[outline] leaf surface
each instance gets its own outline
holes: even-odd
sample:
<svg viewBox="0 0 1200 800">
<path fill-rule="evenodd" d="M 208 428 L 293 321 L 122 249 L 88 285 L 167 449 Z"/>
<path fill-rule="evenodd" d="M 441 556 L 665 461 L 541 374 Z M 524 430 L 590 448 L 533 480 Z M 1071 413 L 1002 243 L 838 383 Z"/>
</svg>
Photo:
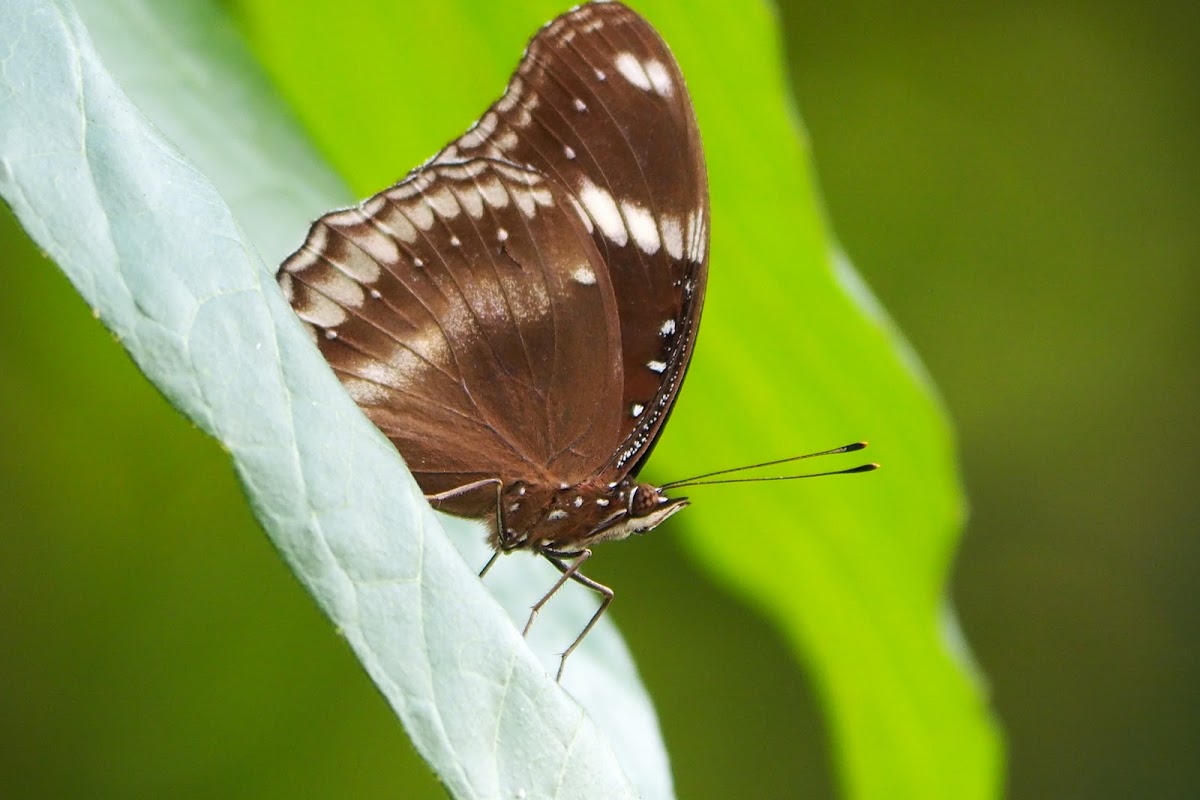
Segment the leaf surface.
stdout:
<svg viewBox="0 0 1200 800">
<path fill-rule="evenodd" d="M 29 233 L 58 264 L 147 376 L 177 408 L 228 449 L 256 514 L 288 563 L 340 631 L 404 723 L 413 741 L 455 797 L 670 797 L 670 777 L 654 716 L 619 637 L 607 625 L 573 665 L 566 685 L 588 704 L 601 692 L 609 699 L 590 715 L 552 679 L 447 536 L 394 450 L 349 400 L 273 284 L 274 263 L 292 226 L 298 242 L 311 207 L 341 190 L 329 172 L 313 163 L 312 179 L 294 177 L 314 160 L 221 17 L 207 4 L 107 4 L 89 7 L 104 47 L 139 103 L 136 107 L 102 62 L 70 3 L 15 0 L 0 9 L 0 191 Z M 548 615 L 543 638 L 589 614 L 576 594 Z M 522 592 L 550 584 L 531 558 L 507 579 L 525 575 Z M 478 531 L 460 524 L 457 535 L 473 564 L 479 561 Z M 513 614 L 520 614 L 518 591 L 501 591 Z M 544 644 L 541 659 L 556 663 Z"/>
</svg>

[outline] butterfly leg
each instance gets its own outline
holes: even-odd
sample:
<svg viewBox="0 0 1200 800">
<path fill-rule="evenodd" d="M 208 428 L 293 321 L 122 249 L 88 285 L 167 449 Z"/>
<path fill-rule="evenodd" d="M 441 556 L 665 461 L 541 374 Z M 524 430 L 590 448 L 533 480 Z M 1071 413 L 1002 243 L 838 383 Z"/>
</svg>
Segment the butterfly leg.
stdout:
<svg viewBox="0 0 1200 800">
<path fill-rule="evenodd" d="M 481 579 L 485 576 L 501 554 L 511 549 L 511 540 L 508 536 L 503 505 L 503 490 L 502 483 L 496 480 L 496 525 L 497 535 L 500 545 L 478 574 Z"/>
<path fill-rule="evenodd" d="M 482 493 L 490 494 L 490 489 L 494 488 L 495 528 L 497 532 L 497 540 L 500 546 L 480 571 L 479 578 L 483 577 L 493 565 L 501 553 L 513 549 L 506 525 L 503 504 L 503 485 L 500 479 L 490 478 L 468 484 L 443 492 L 426 496 L 426 498 L 435 509 L 441 510 L 446 503 L 453 500 L 461 501 L 465 498 L 477 497 Z M 482 503 L 483 507 L 491 503 L 490 499 Z"/>
<path fill-rule="evenodd" d="M 486 563 L 479 573 L 479 577 L 482 579 L 487 573 L 496 561 L 503 551 L 497 549 Z"/>
<path fill-rule="evenodd" d="M 542 555 L 562 573 L 561 577 L 547 593 L 534 605 L 522 635 L 527 635 L 531 625 L 543 606 L 569 579 L 598 593 L 602 598 L 600 605 L 587 624 L 568 648 L 562 653 L 556 680 L 561 681 L 567 658 L 573 653 L 596 624 L 614 598 L 614 593 L 611 588 L 593 580 L 579 572 L 580 568 L 593 553 L 588 549 L 583 549 L 569 565 L 564 558 L 565 554 L 559 554 L 543 551 Z"/>
</svg>

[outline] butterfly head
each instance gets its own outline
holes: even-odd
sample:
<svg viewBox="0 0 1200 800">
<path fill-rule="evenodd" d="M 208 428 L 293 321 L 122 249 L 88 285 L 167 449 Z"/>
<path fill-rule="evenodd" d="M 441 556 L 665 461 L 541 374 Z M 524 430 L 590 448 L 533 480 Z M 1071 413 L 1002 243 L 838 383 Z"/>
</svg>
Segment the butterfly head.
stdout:
<svg viewBox="0 0 1200 800">
<path fill-rule="evenodd" d="M 618 532 L 606 538 L 623 538 L 634 533 L 644 533 L 654 528 L 676 513 L 689 505 L 688 498 L 668 498 L 661 489 L 651 484 L 642 484 L 630 485 L 627 491 L 627 503 L 624 517 L 615 521 L 613 526 Z"/>
<path fill-rule="evenodd" d="M 669 499 L 661 489 L 651 484 L 642 483 L 633 486 L 628 490 L 627 513 L 626 518 L 633 532 L 643 532 L 655 527 L 669 517 L 689 504 L 687 498 Z"/>
</svg>

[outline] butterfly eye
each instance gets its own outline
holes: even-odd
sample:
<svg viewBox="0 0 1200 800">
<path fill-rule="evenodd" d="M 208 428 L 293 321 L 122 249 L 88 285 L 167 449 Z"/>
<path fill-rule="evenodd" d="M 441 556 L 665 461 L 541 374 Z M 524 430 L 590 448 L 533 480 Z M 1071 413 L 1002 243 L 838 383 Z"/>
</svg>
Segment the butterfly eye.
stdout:
<svg viewBox="0 0 1200 800">
<path fill-rule="evenodd" d="M 630 515 L 634 517 L 643 517 L 648 515 L 661 505 L 663 501 L 660 493 L 655 487 L 644 484 L 640 484 L 631 491 L 628 510 Z"/>
</svg>

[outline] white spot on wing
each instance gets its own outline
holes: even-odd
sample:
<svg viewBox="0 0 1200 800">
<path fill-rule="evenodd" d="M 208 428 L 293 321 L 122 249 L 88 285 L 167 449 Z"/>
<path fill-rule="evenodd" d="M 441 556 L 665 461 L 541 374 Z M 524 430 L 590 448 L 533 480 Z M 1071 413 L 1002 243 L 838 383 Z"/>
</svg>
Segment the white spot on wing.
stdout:
<svg viewBox="0 0 1200 800">
<path fill-rule="evenodd" d="M 660 242 L 656 225 L 650 211 L 630 201 L 623 201 L 621 206 L 628 224 L 629 230 L 638 246 L 646 253 L 652 255 L 660 249 Z"/>
<path fill-rule="evenodd" d="M 576 158 L 576 154 L 573 148 L 566 144 L 563 149 L 564 154 L 567 159 L 572 160 Z"/>
<path fill-rule="evenodd" d="M 508 194 L 499 180 L 492 175 L 477 184 L 480 192 L 487 203 L 494 208 L 504 208 L 508 206 L 509 202 Z"/>
<path fill-rule="evenodd" d="M 308 269 L 320 262 L 319 253 L 325 248 L 328 236 L 326 230 L 322 227 L 316 229 L 309 237 L 301 249 L 289 257 L 283 266 L 285 273 L 298 273 Z"/>
<path fill-rule="evenodd" d="M 493 170 L 508 180 L 528 186 L 542 183 L 542 177 L 526 168 L 522 168 L 501 162 L 495 162 L 490 165 Z"/>
<path fill-rule="evenodd" d="M 615 62 L 618 70 L 629 82 L 638 88 L 647 91 L 651 89 L 651 80 L 641 63 L 632 53 L 622 52 L 617 57 Z"/>
<path fill-rule="evenodd" d="M 366 217 L 370 217 L 379 213 L 387 205 L 387 199 L 382 195 L 375 195 L 361 202 L 359 206 Z"/>
<path fill-rule="evenodd" d="M 355 402 L 361 405 L 368 406 L 380 405 L 390 396 L 386 388 L 372 382 L 350 377 L 342 377 L 342 384 Z"/>
<path fill-rule="evenodd" d="M 394 263 L 399 257 L 399 250 L 395 241 L 372 224 L 358 229 L 352 237 L 355 244 L 373 260 L 364 262 L 360 259 L 355 259 L 353 277 L 365 282 L 372 282 L 379 279 L 380 274 L 379 263 Z"/>
<path fill-rule="evenodd" d="M 458 216 L 460 208 L 454 196 L 449 189 L 443 186 L 434 191 L 427 193 L 424 197 L 426 201 L 441 218 L 452 219 Z"/>
<path fill-rule="evenodd" d="M 707 224 L 703 209 L 697 209 L 689 214 L 687 224 L 687 253 L 689 260 L 695 263 L 702 263 L 705 255 L 707 240 Z"/>
<path fill-rule="evenodd" d="M 663 64 L 656 60 L 652 60 L 645 65 L 646 73 L 656 92 L 664 97 L 669 97 L 673 90 L 673 84 L 670 76 Z"/>
<path fill-rule="evenodd" d="M 313 270 L 303 276 L 303 280 L 308 283 L 323 295 L 340 305 L 353 308 L 357 308 L 362 306 L 364 299 L 363 289 L 360 285 L 340 271 L 326 268 L 319 270 Z"/>
<path fill-rule="evenodd" d="M 495 109 L 501 113 L 506 113 L 512 109 L 520 99 L 524 86 L 522 79 L 515 75 L 510 82 L 507 90 L 503 96 L 496 104 Z"/>
<path fill-rule="evenodd" d="M 454 193 L 459 203 L 473 219 L 481 219 L 483 212 L 483 200 L 478 191 L 474 191 L 472 186 L 464 190 L 458 190 Z"/>
<path fill-rule="evenodd" d="M 344 210 L 326 215 L 325 222 L 332 227 L 351 227 L 360 224 L 365 221 L 366 217 L 361 208 L 353 207 Z"/>
<path fill-rule="evenodd" d="M 664 214 L 660 221 L 660 226 L 663 244 L 669 255 L 676 260 L 683 259 L 683 231 L 680 219 L 676 215 Z"/>
<path fill-rule="evenodd" d="M 514 201 L 523 214 L 530 219 L 534 216 L 536 209 L 536 202 L 532 192 L 527 189 L 514 187 L 511 192 Z"/>
<path fill-rule="evenodd" d="M 334 327 L 345 322 L 348 318 L 345 309 L 317 292 L 309 291 L 304 294 L 304 300 L 295 306 L 296 313 L 303 320 L 324 328 Z"/>
<path fill-rule="evenodd" d="M 593 233 L 594 227 L 592 220 L 573 195 L 568 195 L 571 204 L 581 220 L 582 220 L 589 234 Z"/>
<path fill-rule="evenodd" d="M 660 329 L 660 334 L 664 336 L 672 335 L 676 329 L 676 324 L 674 319 L 667 319 L 662 325 Z"/>
<path fill-rule="evenodd" d="M 468 149 L 472 149 L 478 147 L 487 138 L 478 128 L 478 124 L 474 123 L 468 130 L 459 140 L 459 146 Z"/>
<path fill-rule="evenodd" d="M 639 417 L 643 412 L 645 410 L 642 404 L 634 403 L 631 409 L 631 416 L 635 418 Z"/>
<path fill-rule="evenodd" d="M 646 366 L 651 370 L 657 373 L 663 373 L 667 366 L 665 362 L 655 360 L 648 362 Z"/>
<path fill-rule="evenodd" d="M 487 169 L 487 162 L 477 160 L 474 160 L 462 163 L 458 163 L 440 164 L 437 171 L 456 180 L 464 180 L 479 175 Z"/>
<path fill-rule="evenodd" d="M 577 111 L 582 112 L 586 111 L 587 107 L 586 103 L 582 100 L 578 98 L 574 98 L 574 106 Z"/>
<path fill-rule="evenodd" d="M 509 150 L 516 146 L 518 142 L 518 138 L 514 130 L 508 129 L 498 136 L 495 142 L 495 146 L 501 150 Z"/>
<path fill-rule="evenodd" d="M 423 203 L 418 202 L 414 204 L 410 204 L 406 209 L 408 216 L 415 225 L 422 230 L 428 230 L 432 227 L 434 220 L 434 214 L 431 207 Z"/>
<path fill-rule="evenodd" d="M 460 138 L 460 146 L 467 148 L 474 148 L 479 146 L 493 133 L 498 122 L 498 116 L 493 112 L 489 112 L 481 119 L 472 125 L 468 132 Z"/>
<path fill-rule="evenodd" d="M 417 233 L 414 227 L 398 208 L 389 205 L 383 209 L 369 220 L 377 227 L 398 241 L 402 241 L 410 244 L 416 241 Z"/>
<path fill-rule="evenodd" d="M 706 251 L 708 239 L 707 220 L 703 215 L 700 222 L 700 234 L 698 238 L 696 250 L 697 252 L 696 263 L 701 263 L 706 257 Z"/>
<path fill-rule="evenodd" d="M 583 285 L 594 285 L 596 282 L 596 277 L 593 271 L 588 266 L 584 265 L 577 268 L 572 274 L 572 279 L 576 282 Z"/>
<path fill-rule="evenodd" d="M 349 230 L 340 230 L 320 224 L 316 230 L 322 235 L 311 236 L 300 252 L 306 255 L 306 259 L 293 261 L 288 270 L 303 275 L 307 282 L 313 273 L 319 274 L 329 270 L 324 261 L 356 281 L 362 283 L 370 283 L 379 279 L 381 270 L 378 260 L 365 249 L 363 240 L 372 234 L 374 228 L 358 225 Z"/>
<path fill-rule="evenodd" d="M 597 186 L 589 178 L 584 177 L 578 196 L 585 209 L 606 237 L 619 246 L 624 246 L 628 240 L 628 234 L 616 204 L 611 195 L 605 190 Z"/>
</svg>

